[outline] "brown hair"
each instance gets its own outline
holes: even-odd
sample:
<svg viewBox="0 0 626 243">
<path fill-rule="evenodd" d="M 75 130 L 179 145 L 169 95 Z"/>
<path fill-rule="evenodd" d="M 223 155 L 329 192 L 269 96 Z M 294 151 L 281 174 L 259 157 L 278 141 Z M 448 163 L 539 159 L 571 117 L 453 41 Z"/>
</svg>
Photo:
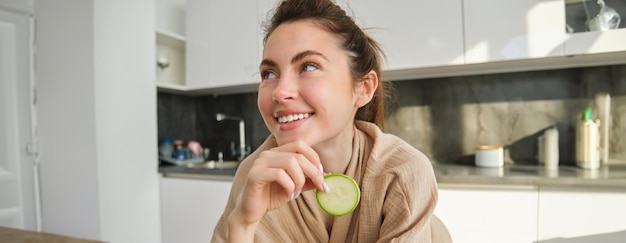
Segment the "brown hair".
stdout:
<svg viewBox="0 0 626 243">
<path fill-rule="evenodd" d="M 383 81 L 381 77 L 381 70 L 380 59 L 384 55 L 378 43 L 366 34 L 363 31 L 343 9 L 330 0 L 284 0 L 278 4 L 269 22 L 265 26 L 265 36 L 263 41 L 264 45 L 268 38 L 277 27 L 283 23 L 301 20 L 313 20 L 324 28 L 336 34 L 339 38 L 341 42 L 341 46 L 349 53 L 349 63 L 353 79 L 357 81 L 365 81 L 361 78 L 372 70 L 376 72 L 379 80 L 379 84 L 372 99 L 369 103 L 358 109 L 355 119 L 372 122 L 382 129 L 384 129 L 384 123 L 385 101 L 388 91 L 391 87 L 391 83 L 387 81 Z"/>
</svg>

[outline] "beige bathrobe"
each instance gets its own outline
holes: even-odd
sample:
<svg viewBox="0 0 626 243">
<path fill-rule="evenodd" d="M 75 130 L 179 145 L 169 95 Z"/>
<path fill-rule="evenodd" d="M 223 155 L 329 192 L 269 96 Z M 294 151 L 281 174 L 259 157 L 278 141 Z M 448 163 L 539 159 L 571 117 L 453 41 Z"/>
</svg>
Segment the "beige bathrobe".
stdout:
<svg viewBox="0 0 626 243">
<path fill-rule="evenodd" d="M 296 200 L 291 201 L 282 207 L 269 212 L 263 217 L 256 231 L 255 242 L 395 242 L 449 242 L 446 229 L 433 214 L 437 200 L 437 185 L 432 166 L 429 160 L 425 155 L 396 136 L 384 133 L 374 124 L 357 120 L 353 145 L 353 153 L 345 174 L 355 179 L 361 190 L 361 201 L 355 211 L 345 216 L 337 217 L 326 214 L 319 206 L 315 197 L 315 190 L 303 192 Z M 260 152 L 277 146 L 274 136 L 270 136 L 255 152 L 242 162 L 236 174 L 226 208 L 214 231 L 212 242 L 227 242 L 227 218 L 234 208 L 237 195 L 243 190 L 249 170 Z M 443 234 L 443 239 L 436 238 Z"/>
</svg>

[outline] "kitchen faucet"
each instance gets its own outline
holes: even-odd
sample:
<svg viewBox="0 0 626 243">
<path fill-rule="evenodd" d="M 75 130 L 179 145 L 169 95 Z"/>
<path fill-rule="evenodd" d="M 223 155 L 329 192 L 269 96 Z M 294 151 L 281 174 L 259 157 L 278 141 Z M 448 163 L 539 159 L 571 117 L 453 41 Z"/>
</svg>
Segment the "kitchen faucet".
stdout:
<svg viewBox="0 0 626 243">
<path fill-rule="evenodd" d="M 217 113 L 216 115 L 216 119 L 217 121 L 230 120 L 238 120 L 239 122 L 239 126 L 240 146 L 239 156 L 238 160 L 241 161 L 244 159 L 248 152 L 246 148 L 245 139 L 245 124 L 243 118 L 232 116 L 226 115 L 222 113 Z"/>
</svg>

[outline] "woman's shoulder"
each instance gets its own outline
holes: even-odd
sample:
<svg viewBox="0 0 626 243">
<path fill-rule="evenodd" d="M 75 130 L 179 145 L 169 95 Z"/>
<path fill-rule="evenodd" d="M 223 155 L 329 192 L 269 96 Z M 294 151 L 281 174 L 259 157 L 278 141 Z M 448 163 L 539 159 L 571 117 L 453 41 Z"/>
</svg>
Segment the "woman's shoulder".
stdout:
<svg viewBox="0 0 626 243">
<path fill-rule="evenodd" d="M 380 172 L 385 171 L 391 172 L 396 171 L 416 173 L 425 172 L 430 173 L 433 169 L 430 159 L 422 152 L 399 137 L 393 134 L 383 132 L 375 125 L 371 123 L 359 124 L 358 127 L 368 135 L 372 142 L 368 162 L 367 168 L 379 170 Z"/>
</svg>

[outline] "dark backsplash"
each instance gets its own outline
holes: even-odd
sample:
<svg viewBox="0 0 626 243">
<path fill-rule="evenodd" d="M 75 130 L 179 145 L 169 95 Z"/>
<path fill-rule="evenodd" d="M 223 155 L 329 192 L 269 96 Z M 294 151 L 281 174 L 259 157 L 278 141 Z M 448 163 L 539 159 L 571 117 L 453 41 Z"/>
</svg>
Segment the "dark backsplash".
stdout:
<svg viewBox="0 0 626 243">
<path fill-rule="evenodd" d="M 158 92 L 158 134 L 159 138 L 166 136 L 175 139 L 180 139 L 186 142 L 193 140 L 197 141 L 204 147 L 210 148 L 212 157 L 216 158 L 218 152 L 223 152 L 226 159 L 233 159 L 237 157 L 231 154 L 231 143 L 234 143 L 236 150 L 239 144 L 239 122 L 232 120 L 216 121 L 216 114 L 220 113 L 243 118 L 245 122 L 246 144 L 254 149 L 261 145 L 269 134 L 256 105 L 256 93 L 252 93 L 217 96 L 188 96 Z"/>
<path fill-rule="evenodd" d="M 434 161 L 445 163 L 473 163 L 474 148 L 480 144 L 506 145 L 508 163 L 536 163 L 536 138 L 545 129 L 555 125 L 559 131 L 560 164 L 573 165 L 574 127 L 580 113 L 585 106 L 593 105 L 594 97 L 597 93 L 608 93 L 611 97 L 612 122 L 610 132 L 610 159 L 626 160 L 626 69 L 626 65 L 607 66 L 480 75 L 427 79 L 395 82 L 395 102 L 391 104 L 386 120 L 386 132 L 398 135 L 423 152 Z M 238 123 L 234 121 L 216 122 L 215 114 L 219 112 L 244 118 L 246 125 L 246 141 L 255 150 L 265 139 L 269 133 L 258 111 L 256 103 L 256 93 L 216 96 L 186 96 L 158 92 L 158 137 L 166 136 L 187 141 L 195 140 L 210 148 L 214 156 L 220 151 L 229 156 L 231 141 L 238 145 Z"/>
</svg>

